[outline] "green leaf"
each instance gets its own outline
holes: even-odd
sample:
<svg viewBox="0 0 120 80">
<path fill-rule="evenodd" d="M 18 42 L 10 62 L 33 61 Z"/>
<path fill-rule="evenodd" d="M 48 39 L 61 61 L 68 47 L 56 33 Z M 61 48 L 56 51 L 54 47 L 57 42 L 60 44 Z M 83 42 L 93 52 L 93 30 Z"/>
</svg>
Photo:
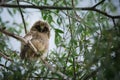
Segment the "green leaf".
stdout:
<svg viewBox="0 0 120 80">
<path fill-rule="evenodd" d="M 47 19 L 49 23 L 53 22 L 53 19 L 51 15 L 49 15 L 48 14 Z"/>
<path fill-rule="evenodd" d="M 10 9 L 7 9 L 8 13 L 12 16 L 14 16 L 14 15 Z"/>
<path fill-rule="evenodd" d="M 62 38 L 59 34 L 59 33 L 56 32 L 55 35 L 55 42 L 56 46 L 59 46 L 60 43 Z"/>
<path fill-rule="evenodd" d="M 62 18 L 61 17 L 57 19 L 57 23 L 60 25 L 62 22 Z"/>
<path fill-rule="evenodd" d="M 58 33 L 63 33 L 61 34 L 65 33 L 63 31 L 59 29 L 55 29 L 55 32 Z"/>
</svg>

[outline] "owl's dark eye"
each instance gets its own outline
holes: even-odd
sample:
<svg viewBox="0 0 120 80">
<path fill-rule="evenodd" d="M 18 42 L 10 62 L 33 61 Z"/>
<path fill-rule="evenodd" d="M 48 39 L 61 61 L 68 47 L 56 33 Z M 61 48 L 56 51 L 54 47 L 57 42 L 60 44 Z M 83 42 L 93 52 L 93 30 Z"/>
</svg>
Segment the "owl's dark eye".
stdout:
<svg viewBox="0 0 120 80">
<path fill-rule="evenodd" d="M 46 27 L 45 26 L 42 32 L 48 32 L 48 28 Z"/>
<path fill-rule="evenodd" d="M 39 32 L 43 32 L 42 31 L 40 27 L 40 25 L 36 25 L 35 27 Z"/>
</svg>

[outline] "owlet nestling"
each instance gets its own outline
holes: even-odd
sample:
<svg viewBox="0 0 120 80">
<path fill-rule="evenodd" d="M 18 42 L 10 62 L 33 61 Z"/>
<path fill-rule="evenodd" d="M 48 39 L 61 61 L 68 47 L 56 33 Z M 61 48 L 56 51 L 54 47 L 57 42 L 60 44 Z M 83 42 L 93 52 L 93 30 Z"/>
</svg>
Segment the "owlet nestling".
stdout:
<svg viewBox="0 0 120 80">
<path fill-rule="evenodd" d="M 21 59 L 36 59 L 37 57 L 37 59 L 41 57 L 43 59 L 45 59 L 46 58 L 49 44 L 50 32 L 50 28 L 49 24 L 43 21 L 38 21 L 34 23 L 30 31 L 30 32 L 27 33 L 24 38 L 28 41 L 30 40 L 31 42 L 37 50 L 37 52 L 40 54 L 35 54 L 34 52 L 27 44 L 25 45 L 21 48 L 21 52 L 20 55 Z"/>
</svg>

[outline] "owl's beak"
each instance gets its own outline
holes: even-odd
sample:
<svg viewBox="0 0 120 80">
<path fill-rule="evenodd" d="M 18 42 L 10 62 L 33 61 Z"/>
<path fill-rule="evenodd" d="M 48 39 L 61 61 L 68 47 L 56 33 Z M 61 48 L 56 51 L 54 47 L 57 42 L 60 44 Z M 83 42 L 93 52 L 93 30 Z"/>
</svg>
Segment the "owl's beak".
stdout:
<svg viewBox="0 0 120 80">
<path fill-rule="evenodd" d="M 44 28 L 44 26 L 40 25 L 40 32 L 43 32 Z"/>
<path fill-rule="evenodd" d="M 44 26 L 40 26 L 42 30 L 43 28 L 44 30 Z"/>
</svg>

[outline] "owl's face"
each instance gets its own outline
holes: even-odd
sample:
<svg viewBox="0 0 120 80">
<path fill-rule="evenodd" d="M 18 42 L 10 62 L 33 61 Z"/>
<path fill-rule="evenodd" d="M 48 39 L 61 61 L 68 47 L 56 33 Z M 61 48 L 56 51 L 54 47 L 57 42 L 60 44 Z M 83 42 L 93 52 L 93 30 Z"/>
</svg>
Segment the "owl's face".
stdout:
<svg viewBox="0 0 120 80">
<path fill-rule="evenodd" d="M 43 33 L 48 34 L 48 38 L 50 35 L 50 29 L 48 28 L 50 28 L 48 24 L 49 23 L 47 23 L 43 21 L 38 21 L 32 26 L 31 31 L 38 31 L 39 33 Z"/>
</svg>

